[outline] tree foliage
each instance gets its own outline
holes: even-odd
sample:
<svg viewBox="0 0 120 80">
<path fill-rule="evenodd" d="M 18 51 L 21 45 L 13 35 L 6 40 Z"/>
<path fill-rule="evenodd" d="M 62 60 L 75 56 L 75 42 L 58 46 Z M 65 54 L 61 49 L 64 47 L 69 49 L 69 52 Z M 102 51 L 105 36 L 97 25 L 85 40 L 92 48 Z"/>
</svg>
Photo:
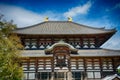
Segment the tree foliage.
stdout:
<svg viewBox="0 0 120 80">
<path fill-rule="evenodd" d="M 22 49 L 22 44 L 21 46 L 20 40 L 17 36 L 16 34 L 12 33 L 13 31 L 16 27 L 17 26 L 13 24 L 12 21 L 3 21 L 3 20 L 0 15 L 0 80 L 21 80 L 23 75 L 23 71 L 21 66 L 20 65 L 20 49 Z"/>
<path fill-rule="evenodd" d="M 120 64 L 117 69 L 118 75 L 120 75 Z"/>
</svg>

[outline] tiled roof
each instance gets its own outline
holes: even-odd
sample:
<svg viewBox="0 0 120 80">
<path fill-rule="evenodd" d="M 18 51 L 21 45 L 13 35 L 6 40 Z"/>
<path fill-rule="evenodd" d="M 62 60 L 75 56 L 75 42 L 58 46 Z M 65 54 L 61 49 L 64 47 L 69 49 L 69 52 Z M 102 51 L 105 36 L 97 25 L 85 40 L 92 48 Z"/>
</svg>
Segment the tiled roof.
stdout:
<svg viewBox="0 0 120 80">
<path fill-rule="evenodd" d="M 91 49 L 87 50 L 78 50 L 78 54 L 71 54 L 71 56 L 82 57 L 107 57 L 116 56 L 120 56 L 120 50 L 114 50 L 100 49 Z M 25 50 L 22 52 L 22 56 L 25 57 L 51 57 L 54 55 L 50 54 L 48 55 L 47 53 L 46 55 L 44 50 Z"/>
<path fill-rule="evenodd" d="M 34 25 L 22 28 L 20 28 L 16 30 L 15 29 L 15 33 L 21 34 L 25 34 L 40 35 L 46 35 L 44 34 L 48 35 L 52 35 L 50 34 L 55 35 L 60 35 L 58 34 L 63 35 L 69 35 L 74 34 L 72 35 L 77 34 L 96 34 L 109 33 L 113 33 L 117 31 L 114 29 L 109 29 L 99 28 L 95 28 L 79 24 L 74 22 L 68 21 L 47 21 L 45 22 L 44 22 Z"/>
<path fill-rule="evenodd" d="M 91 50 L 78 50 L 78 55 L 80 56 L 93 57 L 105 57 L 103 56 L 107 57 L 110 56 L 108 57 L 113 56 L 120 56 L 120 50 L 113 50 L 103 49 L 99 49 L 93 50 L 95 49 Z M 73 54 L 73 56 L 74 56 L 74 55 Z"/>
<path fill-rule="evenodd" d="M 22 51 L 22 52 L 21 56 L 24 57 L 49 57 L 53 55 L 46 55 L 44 51 L 45 50 L 26 50 Z"/>
</svg>

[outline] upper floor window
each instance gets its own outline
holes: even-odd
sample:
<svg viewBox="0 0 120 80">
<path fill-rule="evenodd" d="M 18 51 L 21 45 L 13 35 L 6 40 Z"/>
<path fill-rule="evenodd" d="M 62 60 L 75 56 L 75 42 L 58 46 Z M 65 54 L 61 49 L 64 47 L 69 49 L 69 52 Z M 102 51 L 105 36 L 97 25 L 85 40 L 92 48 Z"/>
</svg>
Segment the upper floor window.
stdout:
<svg viewBox="0 0 120 80">
<path fill-rule="evenodd" d="M 83 41 L 83 48 L 95 48 L 95 38 L 84 38 Z"/>
<path fill-rule="evenodd" d="M 113 69 L 112 60 L 110 59 L 105 59 L 101 60 L 104 61 L 102 63 L 103 71 L 112 71 Z"/>
<path fill-rule="evenodd" d="M 65 67 L 66 65 L 66 59 L 65 55 L 58 55 L 56 58 L 57 63 L 56 66 L 59 67 Z"/>
<path fill-rule="evenodd" d="M 25 39 L 24 42 L 25 49 L 37 49 L 37 40 L 35 39 Z"/>
<path fill-rule="evenodd" d="M 24 43 L 25 47 L 25 49 L 30 49 L 30 39 L 25 39 Z"/>
<path fill-rule="evenodd" d="M 37 49 L 37 40 L 35 39 L 31 39 L 31 49 Z"/>
<path fill-rule="evenodd" d="M 95 39 L 94 38 L 90 38 L 89 40 L 90 48 L 95 48 Z"/>
<path fill-rule="evenodd" d="M 89 41 L 88 38 L 84 38 L 83 41 L 83 48 L 89 48 L 88 43 L 89 45 Z"/>
</svg>

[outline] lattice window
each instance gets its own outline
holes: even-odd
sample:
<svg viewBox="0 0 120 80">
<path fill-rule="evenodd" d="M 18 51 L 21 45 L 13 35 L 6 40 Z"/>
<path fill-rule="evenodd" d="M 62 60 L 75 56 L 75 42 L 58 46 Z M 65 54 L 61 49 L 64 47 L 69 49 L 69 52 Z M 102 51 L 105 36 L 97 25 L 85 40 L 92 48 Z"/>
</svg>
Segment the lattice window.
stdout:
<svg viewBox="0 0 120 80">
<path fill-rule="evenodd" d="M 74 38 L 69 38 L 68 43 L 73 46 L 75 45 L 75 43 Z"/>
<path fill-rule="evenodd" d="M 30 63 L 29 66 L 29 70 L 35 70 L 35 63 Z"/>
<path fill-rule="evenodd" d="M 91 72 L 87 72 L 87 78 L 90 79 L 100 79 L 101 77 L 101 73 L 99 72 L 93 72 L 89 71 Z"/>
<path fill-rule="evenodd" d="M 36 68 L 35 64 L 35 60 L 23 60 L 22 67 L 23 65 L 24 73 L 24 80 L 31 80 L 35 79 L 35 68 Z"/>
<path fill-rule="evenodd" d="M 59 67 L 63 67 L 67 66 L 66 63 L 66 59 L 65 55 L 57 55 L 56 58 L 57 63 L 56 66 Z"/>
<path fill-rule="evenodd" d="M 93 69 L 93 66 L 92 59 L 86 59 L 86 62 L 87 70 L 89 70 Z"/>
<path fill-rule="evenodd" d="M 24 41 L 25 45 L 25 49 L 30 49 L 30 39 L 25 39 L 25 43 Z"/>
<path fill-rule="evenodd" d="M 100 63 L 99 59 L 93 59 L 93 65 L 95 70 L 100 70 Z"/>
<path fill-rule="evenodd" d="M 80 39 L 79 38 L 75 38 L 74 42 L 75 40 L 75 48 L 80 49 L 78 48 L 82 48 L 81 47 Z"/>
<path fill-rule="evenodd" d="M 74 80 L 81 80 L 81 72 L 72 72 L 72 76 Z"/>
<path fill-rule="evenodd" d="M 77 60 L 75 59 L 71 59 L 71 69 L 77 69 L 77 62 L 76 64 Z"/>
<path fill-rule="evenodd" d="M 28 63 L 27 62 L 23 62 L 22 65 L 24 71 L 27 71 L 28 69 Z"/>
<path fill-rule="evenodd" d="M 89 46 L 89 42 L 88 38 L 84 38 L 83 41 L 83 48 L 89 48 L 89 47 L 88 44 Z"/>
<path fill-rule="evenodd" d="M 44 69 L 44 60 L 43 59 L 39 59 L 38 62 L 38 70 L 40 71 Z"/>
<path fill-rule="evenodd" d="M 37 76 L 38 79 L 41 80 L 50 80 L 51 78 L 51 72 L 39 72 L 39 74 Z"/>
<path fill-rule="evenodd" d="M 40 39 L 38 45 L 39 43 L 39 49 L 44 49 L 45 47 L 45 40 L 46 39 L 42 38 Z"/>
<path fill-rule="evenodd" d="M 45 62 L 45 69 L 51 69 L 51 60 L 50 59 L 46 59 Z"/>
<path fill-rule="evenodd" d="M 89 40 L 90 48 L 95 48 L 95 39 L 94 38 L 90 38 Z"/>
<path fill-rule="evenodd" d="M 103 71 L 113 71 L 113 69 L 112 60 L 110 59 L 106 59 L 108 58 L 102 60 L 103 65 L 102 63 Z"/>
<path fill-rule="evenodd" d="M 78 42 L 76 46 L 77 49 L 81 48 L 80 44 Z"/>
<path fill-rule="evenodd" d="M 94 78 L 93 72 L 87 72 L 87 77 L 90 78 Z"/>
<path fill-rule="evenodd" d="M 100 71 L 100 63 L 99 59 L 86 59 L 86 65 L 87 71 Z"/>
<path fill-rule="evenodd" d="M 46 47 L 47 48 L 51 47 L 50 46 L 49 43 Z"/>
<path fill-rule="evenodd" d="M 46 48 L 45 47 L 45 46 L 41 44 L 39 48 L 42 49 Z"/>
<path fill-rule="evenodd" d="M 29 79 L 35 79 L 35 73 L 29 73 Z"/>
<path fill-rule="evenodd" d="M 78 62 L 78 69 L 84 70 L 84 64 L 83 59 L 79 59 L 77 60 Z"/>
<path fill-rule="evenodd" d="M 31 49 L 37 49 L 37 40 L 35 39 L 31 39 Z"/>
</svg>

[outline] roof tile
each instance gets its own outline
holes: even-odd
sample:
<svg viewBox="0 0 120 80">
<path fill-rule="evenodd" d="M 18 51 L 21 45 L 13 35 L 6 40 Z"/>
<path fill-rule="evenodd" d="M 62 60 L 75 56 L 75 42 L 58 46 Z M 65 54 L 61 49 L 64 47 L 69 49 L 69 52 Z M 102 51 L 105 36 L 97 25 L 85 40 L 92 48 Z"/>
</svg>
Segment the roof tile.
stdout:
<svg viewBox="0 0 120 80">
<path fill-rule="evenodd" d="M 38 34 L 42 35 L 46 34 L 51 35 L 49 34 L 54 34 L 58 35 L 58 34 L 62 35 L 63 34 L 67 35 L 72 34 L 94 34 L 109 33 L 113 33 L 117 31 L 114 29 L 109 29 L 99 28 L 95 28 L 79 24 L 74 22 L 66 21 L 46 21 L 48 22 L 43 22 L 35 25 L 23 28 L 20 28 L 16 30 L 15 29 L 15 33 L 22 34 L 30 34 L 37 35 L 35 34 L 40 35 Z"/>
</svg>

